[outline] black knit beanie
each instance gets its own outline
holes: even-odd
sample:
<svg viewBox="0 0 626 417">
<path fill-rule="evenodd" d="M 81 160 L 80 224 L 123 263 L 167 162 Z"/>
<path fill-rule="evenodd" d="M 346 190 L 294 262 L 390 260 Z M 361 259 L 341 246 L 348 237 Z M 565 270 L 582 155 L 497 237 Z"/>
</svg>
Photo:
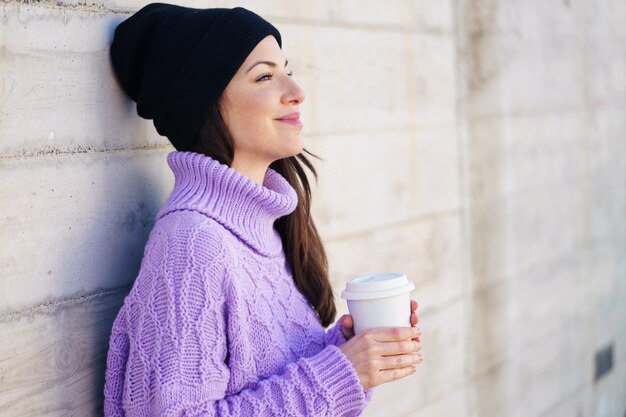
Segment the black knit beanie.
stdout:
<svg viewBox="0 0 626 417">
<path fill-rule="evenodd" d="M 110 51 L 111 60 L 117 79 L 128 96 L 137 103 L 137 112 L 142 118 L 152 119 L 159 134 L 167 137 L 178 151 L 191 150 L 197 134 L 205 120 L 209 106 L 216 102 L 236 72 L 256 45 L 268 35 L 273 35 L 282 48 L 280 33 L 274 26 L 258 15 L 242 7 L 199 9 L 161 3 L 152 3 L 143 7 L 116 27 Z"/>
</svg>

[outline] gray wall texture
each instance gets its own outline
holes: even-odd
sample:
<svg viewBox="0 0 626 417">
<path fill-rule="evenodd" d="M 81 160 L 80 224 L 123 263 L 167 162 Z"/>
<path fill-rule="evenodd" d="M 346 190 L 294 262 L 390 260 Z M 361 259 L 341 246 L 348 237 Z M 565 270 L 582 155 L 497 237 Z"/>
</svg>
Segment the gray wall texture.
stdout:
<svg viewBox="0 0 626 417">
<path fill-rule="evenodd" d="M 613 0 L 415 0 L 379 2 L 371 0 L 230 2 L 197 0 L 178 3 L 194 7 L 248 7 L 275 23 L 284 36 L 284 50 L 307 96 L 302 106 L 306 147 L 325 159 L 317 162 L 320 178 L 314 192 L 314 213 L 329 254 L 333 284 L 338 296 L 348 277 L 376 271 L 404 270 L 416 285 L 425 360 L 415 376 L 378 388 L 365 416 L 408 417 L 623 417 L 626 412 L 626 17 L 626 2 Z M 0 42 L 0 416 L 101 416 L 105 358 L 111 323 L 134 280 L 155 215 L 174 184 L 164 157 L 174 148 L 138 115 L 113 78 L 107 54 L 114 26 L 146 3 L 139 1 L 1 1 Z M 336 299 L 341 314 L 347 311 L 344 300 Z"/>
</svg>

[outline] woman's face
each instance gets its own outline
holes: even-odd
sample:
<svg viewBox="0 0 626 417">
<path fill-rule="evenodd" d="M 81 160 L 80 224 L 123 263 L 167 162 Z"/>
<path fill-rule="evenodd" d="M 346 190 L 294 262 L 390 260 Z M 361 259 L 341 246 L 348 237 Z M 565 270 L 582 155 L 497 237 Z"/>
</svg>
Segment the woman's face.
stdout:
<svg viewBox="0 0 626 417">
<path fill-rule="evenodd" d="M 304 149 L 300 136 L 302 125 L 297 114 L 300 106 L 305 97 L 303 91 L 291 76 L 286 67 L 286 60 L 274 36 L 267 36 L 252 51 L 224 90 L 220 105 L 224 119 L 233 138 L 234 152 L 233 165 L 240 167 L 268 167 L 273 161 L 298 154 Z M 288 122 L 278 120 L 287 116 L 296 118 Z"/>
</svg>

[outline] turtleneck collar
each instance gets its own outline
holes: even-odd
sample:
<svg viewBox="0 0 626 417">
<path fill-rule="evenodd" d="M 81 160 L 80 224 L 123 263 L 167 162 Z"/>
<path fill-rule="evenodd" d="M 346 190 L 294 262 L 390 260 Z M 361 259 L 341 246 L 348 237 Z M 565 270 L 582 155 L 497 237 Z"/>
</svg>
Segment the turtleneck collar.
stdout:
<svg viewBox="0 0 626 417">
<path fill-rule="evenodd" d="M 157 220 L 169 213 L 178 210 L 193 210 L 208 216 L 217 221 L 258 252 L 266 256 L 274 256 L 281 252 L 282 246 L 280 236 L 273 226 L 277 219 L 293 212 L 297 204 L 297 193 L 282 175 L 268 167 L 261 186 L 248 177 L 208 156 L 193 152 L 175 151 L 168 154 L 167 161 L 175 176 L 174 188 L 168 199 L 157 215 Z"/>
</svg>

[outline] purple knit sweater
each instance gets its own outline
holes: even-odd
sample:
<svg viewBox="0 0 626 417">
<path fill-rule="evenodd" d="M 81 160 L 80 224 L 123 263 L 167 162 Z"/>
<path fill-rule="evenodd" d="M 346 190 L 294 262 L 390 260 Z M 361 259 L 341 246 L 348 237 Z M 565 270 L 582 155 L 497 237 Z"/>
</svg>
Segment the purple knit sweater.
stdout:
<svg viewBox="0 0 626 417">
<path fill-rule="evenodd" d="M 284 253 L 280 236 L 273 227 L 275 220 L 296 210 L 297 195 L 288 182 L 276 171 L 268 168 L 262 186 L 229 167 L 201 154 L 174 151 L 166 158 L 175 176 L 174 190 L 159 213 L 146 245 L 139 273 L 114 322 L 109 343 L 104 392 L 104 416 L 185 416 L 357 416 L 371 399 L 371 390 L 363 391 L 354 368 L 338 347 L 345 341 L 337 323 L 326 333 L 315 311 L 295 286 Z"/>
</svg>

